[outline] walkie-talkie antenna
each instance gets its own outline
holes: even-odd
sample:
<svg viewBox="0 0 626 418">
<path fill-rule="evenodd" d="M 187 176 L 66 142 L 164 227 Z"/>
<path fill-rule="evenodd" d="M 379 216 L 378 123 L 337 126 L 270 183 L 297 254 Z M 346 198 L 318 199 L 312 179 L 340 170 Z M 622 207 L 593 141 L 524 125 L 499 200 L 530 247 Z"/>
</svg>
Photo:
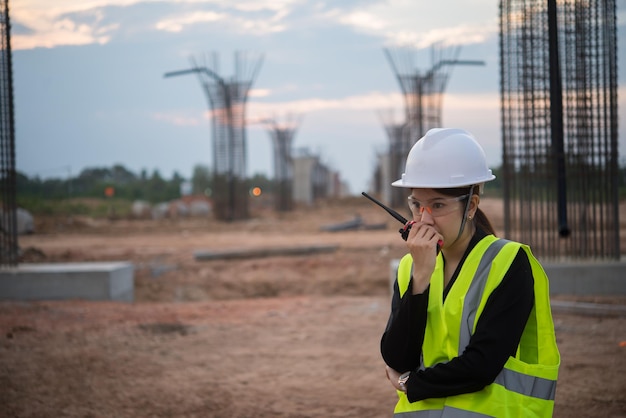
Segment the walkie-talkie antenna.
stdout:
<svg viewBox="0 0 626 418">
<path fill-rule="evenodd" d="M 412 226 L 416 222 L 412 221 L 410 222 L 397 212 L 383 204 L 377 200 L 366 193 L 362 191 L 362 195 L 364 196 L 381 207 L 386 211 L 405 226 L 399 230 L 399 231 L 403 239 L 406 241 Z M 444 242 L 440 239 L 437 243 L 437 254 L 440 252 Z"/>
<path fill-rule="evenodd" d="M 383 204 L 379 201 L 366 193 L 367 192 L 362 192 L 362 195 L 369 199 L 381 207 L 385 210 L 397 220 L 403 224 L 405 224 L 409 221 L 401 215 L 399 213 Z"/>
</svg>

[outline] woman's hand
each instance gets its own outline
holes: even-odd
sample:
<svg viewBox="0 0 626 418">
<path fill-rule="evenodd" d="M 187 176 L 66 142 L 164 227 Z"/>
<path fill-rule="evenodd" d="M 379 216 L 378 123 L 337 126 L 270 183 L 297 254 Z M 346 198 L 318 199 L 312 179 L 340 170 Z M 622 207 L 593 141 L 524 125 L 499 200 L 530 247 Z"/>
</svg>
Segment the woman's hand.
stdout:
<svg viewBox="0 0 626 418">
<path fill-rule="evenodd" d="M 413 274 L 412 294 L 420 294 L 424 292 L 429 284 L 431 276 L 435 266 L 437 254 L 437 243 L 443 239 L 442 235 L 438 233 L 432 225 L 419 221 L 413 224 L 407 240 L 407 246 L 412 257 L 413 261 Z"/>
<path fill-rule="evenodd" d="M 386 366 L 386 374 L 392 385 L 395 389 L 401 391 L 405 391 L 405 388 L 401 388 L 398 383 L 398 380 L 401 375 L 401 373 L 400 373 L 388 366 Z"/>
</svg>

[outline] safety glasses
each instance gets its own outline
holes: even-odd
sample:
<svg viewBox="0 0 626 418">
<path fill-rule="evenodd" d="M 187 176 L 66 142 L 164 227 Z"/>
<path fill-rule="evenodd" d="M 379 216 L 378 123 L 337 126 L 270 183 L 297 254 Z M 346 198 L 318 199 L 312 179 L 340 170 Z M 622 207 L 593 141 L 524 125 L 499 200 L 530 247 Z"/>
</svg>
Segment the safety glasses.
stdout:
<svg viewBox="0 0 626 418">
<path fill-rule="evenodd" d="M 416 199 L 412 196 L 408 196 L 408 205 L 413 215 L 417 217 L 421 215 L 425 209 L 432 217 L 440 217 L 451 213 L 459 208 L 455 203 L 461 201 L 469 197 L 469 193 L 461 196 L 446 198 L 436 198 L 432 199 L 428 202 L 422 202 Z"/>
</svg>

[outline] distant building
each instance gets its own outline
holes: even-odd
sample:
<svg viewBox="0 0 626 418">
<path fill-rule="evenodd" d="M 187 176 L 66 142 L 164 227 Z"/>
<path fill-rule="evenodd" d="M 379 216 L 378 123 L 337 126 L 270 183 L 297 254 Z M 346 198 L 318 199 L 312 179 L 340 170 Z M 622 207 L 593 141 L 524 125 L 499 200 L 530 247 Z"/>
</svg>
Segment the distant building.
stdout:
<svg viewBox="0 0 626 418">
<path fill-rule="evenodd" d="M 311 205 L 318 199 L 332 197 L 342 197 L 349 193 L 347 185 L 341 181 L 339 173 L 330 169 L 329 167 L 322 163 L 319 156 L 312 154 L 307 148 L 302 148 L 294 151 L 293 161 L 293 198 L 296 203 L 307 205 Z"/>
<path fill-rule="evenodd" d="M 375 182 L 377 187 L 373 191 L 379 194 L 382 201 L 387 203 L 388 205 L 393 206 L 394 201 L 393 196 L 394 189 L 390 184 L 399 178 L 392 178 L 391 174 L 392 172 L 391 165 L 392 156 L 388 153 L 378 154 L 377 160 L 378 168 L 376 173 L 377 177 Z"/>
<path fill-rule="evenodd" d="M 193 190 L 193 185 L 191 181 L 182 181 L 180 185 L 180 195 L 183 196 L 187 196 L 192 194 Z"/>
</svg>

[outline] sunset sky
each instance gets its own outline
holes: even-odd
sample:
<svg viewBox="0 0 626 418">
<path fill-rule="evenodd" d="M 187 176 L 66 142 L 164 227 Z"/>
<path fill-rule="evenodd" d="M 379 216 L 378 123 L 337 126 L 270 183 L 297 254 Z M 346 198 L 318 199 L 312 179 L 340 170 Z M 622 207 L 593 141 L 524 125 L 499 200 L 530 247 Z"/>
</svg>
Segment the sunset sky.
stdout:
<svg viewBox="0 0 626 418">
<path fill-rule="evenodd" d="M 82 169 L 120 164 L 135 172 L 157 170 L 168 179 L 175 171 L 189 179 L 195 164 L 212 166 L 211 125 L 207 100 L 195 75 L 164 78 L 166 72 L 191 68 L 190 58 L 200 61 L 214 51 L 220 59 L 219 74 L 225 78 L 234 77 L 234 54 L 238 50 L 263 59 L 248 99 L 248 174 L 262 173 L 273 177 L 272 145 L 266 126 L 255 121 L 270 117 L 281 120 L 291 114 L 302 117 L 292 147 L 308 149 L 341 175 L 355 195 L 365 190 L 372 179 L 376 155 L 386 150 L 388 142 L 380 112 L 394 112 L 399 123 L 402 119 L 403 103 L 400 87 L 383 50 L 413 47 L 411 67 L 426 71 L 433 65 L 430 54 L 433 43 L 448 47 L 462 46 L 460 59 L 485 61 L 485 66 L 457 66 L 452 69 L 443 104 L 443 126 L 469 129 L 484 147 L 492 167 L 501 164 L 499 97 L 498 0 L 430 1 L 392 0 L 384 1 L 224 0 L 11 0 L 11 11 L 16 129 L 17 170 L 31 176 L 66 178 L 78 175 Z M 624 1 L 618 1 L 619 131 L 624 132 L 626 64 L 621 48 L 626 45 Z M 620 133 L 620 161 L 626 150 Z"/>
</svg>

